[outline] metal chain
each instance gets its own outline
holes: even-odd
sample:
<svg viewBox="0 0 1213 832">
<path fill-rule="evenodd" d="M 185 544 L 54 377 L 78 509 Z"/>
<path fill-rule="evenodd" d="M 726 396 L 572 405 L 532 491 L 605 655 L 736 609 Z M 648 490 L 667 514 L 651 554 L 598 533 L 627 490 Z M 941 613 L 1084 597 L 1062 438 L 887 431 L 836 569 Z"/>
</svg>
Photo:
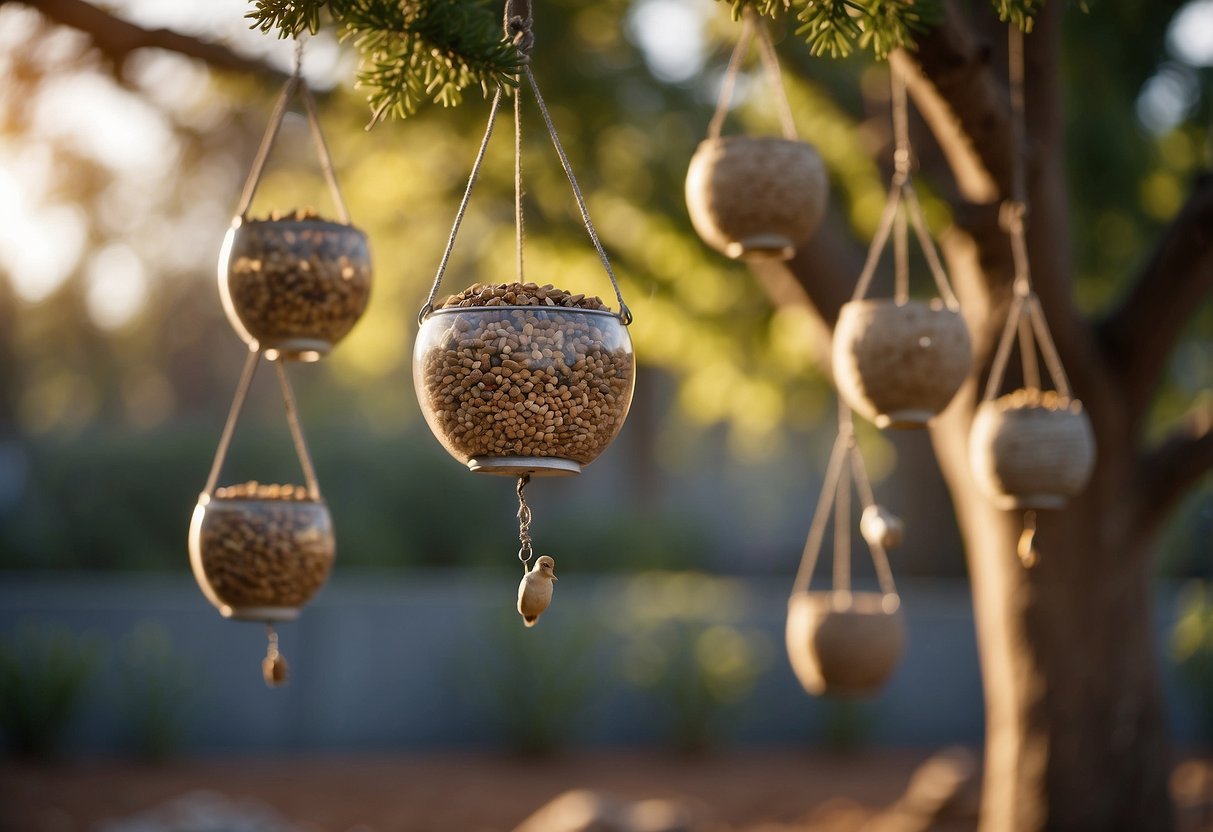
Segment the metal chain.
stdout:
<svg viewBox="0 0 1213 832">
<path fill-rule="evenodd" d="M 530 474 L 524 474 L 518 478 L 516 490 L 519 505 L 517 516 L 519 523 L 519 534 L 520 546 L 518 557 L 522 564 L 524 573 L 529 571 L 528 565 L 533 555 L 533 547 L 529 529 L 532 519 L 532 512 L 526 501 L 524 490 L 530 479 Z"/>
</svg>

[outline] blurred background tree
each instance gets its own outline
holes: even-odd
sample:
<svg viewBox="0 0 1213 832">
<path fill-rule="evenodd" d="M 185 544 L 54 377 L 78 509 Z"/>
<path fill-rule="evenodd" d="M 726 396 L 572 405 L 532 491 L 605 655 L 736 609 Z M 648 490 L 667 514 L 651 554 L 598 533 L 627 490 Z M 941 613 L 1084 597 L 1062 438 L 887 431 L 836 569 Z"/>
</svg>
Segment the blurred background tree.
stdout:
<svg viewBox="0 0 1213 832">
<path fill-rule="evenodd" d="M 831 174 L 832 214 L 815 240 L 789 264 L 755 272 L 715 257 L 692 234 L 682 205 L 682 175 L 703 133 L 734 30 L 724 6 L 691 0 L 570 0 L 543 3 L 535 22 L 535 68 L 636 315 L 633 332 L 644 368 L 636 409 L 615 454 L 628 464 L 607 483 L 618 498 L 608 519 L 567 501 L 551 524 L 579 545 L 606 530 L 584 563 L 790 569 L 787 543 L 761 531 L 808 524 L 810 466 L 820 465 L 829 437 L 799 438 L 832 411 L 817 361 L 884 201 L 881 167 L 890 158 L 886 73 L 869 55 L 814 61 L 799 35 L 818 48 L 855 42 L 911 69 L 911 94 L 927 116 L 913 124 L 930 214 L 985 358 L 1005 308 L 1010 267 L 1005 237 L 996 222 L 1010 175 L 1002 25 L 985 7 L 858 3 L 886 11 L 845 27 L 847 5 L 771 1 L 752 4 L 772 15 L 801 136 L 819 148 Z M 968 484 L 965 439 L 978 375 L 931 435 L 953 495 L 973 581 L 989 716 L 984 822 L 987 828 L 1166 828 L 1165 745 L 1155 675 L 1146 585 L 1161 519 L 1209 467 L 1213 181 L 1200 173 L 1210 162 L 1209 64 L 1213 64 L 1208 0 L 1182 5 L 1099 3 L 1085 17 L 1048 3 L 1029 38 L 1030 246 L 1036 280 L 1077 390 L 1096 427 L 1101 461 L 1087 495 L 1041 524 L 1037 570 L 1023 571 L 1013 550 L 1018 517 L 992 511 Z M 290 70 L 290 46 L 245 31 L 245 4 L 118 2 L 105 11 L 80 0 L 0 2 L 0 560 L 6 567 L 178 568 L 183 533 L 244 350 L 221 317 L 210 267 L 282 73 Z M 374 300 L 364 321 L 325 365 L 298 372 L 321 475 L 341 530 L 343 563 L 375 565 L 499 562 L 493 541 L 508 535 L 507 494 L 498 528 L 465 522 L 487 493 L 442 456 L 417 417 L 408 376 L 410 333 L 470 164 L 485 110 L 476 96 L 454 111 L 420 107 L 408 120 L 360 130 L 376 113 L 409 112 L 425 97 L 453 104 L 460 90 L 501 80 L 511 56 L 496 38 L 499 10 L 488 3 L 254 3 L 253 11 L 325 9 L 308 41 L 305 74 L 324 91 L 324 122 L 355 221 L 370 234 L 377 266 Z M 423 95 L 375 83 L 369 72 L 372 113 L 348 88 L 357 56 L 338 44 L 328 16 L 380 7 L 437 38 L 479 32 L 451 47 L 480 55 Z M 573 210 L 560 169 L 527 110 L 529 259 L 534 274 L 597 295 L 608 288 Z M 510 260 L 513 232 L 508 142 L 492 148 L 448 278 L 453 286 L 493 277 Z M 322 191 L 300 120 L 288 120 L 254 210 L 309 204 Z M 931 483 L 939 483 L 925 438 L 871 434 L 876 473 L 912 484 L 902 512 L 929 517 Z M 268 406 L 265 418 L 237 438 L 233 477 L 267 478 L 290 463 L 286 434 Z M 1169 530 L 1166 557 L 1175 572 L 1207 571 L 1208 478 L 1183 509 L 1188 521 Z M 727 492 L 730 520 L 753 542 L 742 557 L 673 491 L 704 481 Z M 748 131 L 771 131 L 774 120 L 757 79 L 744 78 L 735 118 Z M 791 442 L 800 456 L 801 480 L 770 481 L 767 467 Z M 797 15 L 835 11 L 836 33 L 825 41 Z M 931 530 L 925 548 L 955 553 L 950 525 Z M 462 16 L 434 25 L 407 12 L 449 6 Z M 919 564 L 922 571 L 961 570 L 959 558 Z"/>
</svg>

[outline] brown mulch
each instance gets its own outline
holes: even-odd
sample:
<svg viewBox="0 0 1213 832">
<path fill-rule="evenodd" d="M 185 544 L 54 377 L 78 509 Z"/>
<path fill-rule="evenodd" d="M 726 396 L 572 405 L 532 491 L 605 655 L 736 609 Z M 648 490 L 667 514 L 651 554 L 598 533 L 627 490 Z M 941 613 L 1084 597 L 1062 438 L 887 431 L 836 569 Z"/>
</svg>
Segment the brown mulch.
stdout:
<svg viewBox="0 0 1213 832">
<path fill-rule="evenodd" d="M 257 805 L 302 832 L 492 832 L 511 830 L 548 801 L 571 789 L 590 789 L 622 799 L 675 798 L 708 822 L 704 829 L 784 832 L 793 829 L 859 829 L 875 810 L 895 804 L 929 752 L 883 750 L 845 755 L 780 750 L 736 752 L 695 759 L 644 751 L 587 752 L 546 760 L 530 760 L 471 753 L 445 753 L 422 756 L 308 756 L 266 759 L 236 758 L 201 759 L 152 764 L 109 761 L 79 761 L 46 766 L 0 763 L 0 832 L 93 832 L 113 821 L 130 818 L 184 796 L 211 792 L 242 806 Z M 939 829 L 972 829 L 976 823 L 973 786 Z M 1213 802 L 1213 769 L 1203 762 L 1200 790 Z"/>
</svg>

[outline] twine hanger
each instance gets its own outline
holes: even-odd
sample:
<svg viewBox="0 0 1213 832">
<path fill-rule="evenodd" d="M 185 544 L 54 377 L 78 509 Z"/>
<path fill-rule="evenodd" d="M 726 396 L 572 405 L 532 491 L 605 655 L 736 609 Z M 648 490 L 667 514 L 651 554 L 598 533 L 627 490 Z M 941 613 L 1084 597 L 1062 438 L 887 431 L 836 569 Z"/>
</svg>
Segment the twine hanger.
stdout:
<svg viewBox="0 0 1213 832">
<path fill-rule="evenodd" d="M 292 97 L 298 93 L 304 105 L 304 109 L 323 174 L 328 185 L 339 221 L 347 226 L 351 221 L 335 173 L 331 157 L 320 124 L 314 99 L 310 90 L 302 75 L 302 61 L 304 50 L 304 41 L 300 36 L 296 39 L 293 71 L 283 87 L 276 101 L 267 126 L 243 188 L 236 214 L 243 219 L 247 218 L 247 214 L 263 174 L 265 166 Z"/>
<path fill-rule="evenodd" d="M 1065 400 L 1071 399 L 1071 388 L 1053 340 L 1038 297 L 1032 286 L 1026 238 L 1026 225 L 1029 213 L 1026 185 L 1026 159 L 1023 32 L 1013 24 L 1009 26 L 1008 53 L 1013 152 L 1011 199 L 1004 202 L 1000 211 L 1000 223 L 1010 238 L 1014 274 L 1012 302 L 990 371 L 982 402 L 995 399 L 1004 379 L 1013 341 L 1018 333 L 1025 389 L 1039 390 L 1041 381 L 1036 352 L 1037 345 L 1058 395 Z"/>
<path fill-rule="evenodd" d="M 516 270 L 518 282 L 524 281 L 523 245 L 525 224 L 522 205 L 522 173 L 521 96 L 523 75 L 534 96 L 542 118 L 572 191 L 584 226 L 613 288 L 619 307 L 618 317 L 625 326 L 632 324 L 633 316 L 623 297 L 613 269 L 589 213 L 588 207 L 530 66 L 530 54 L 534 45 L 533 22 L 529 0 L 507 0 L 504 26 L 505 34 L 518 51 L 521 70 L 515 95 L 515 177 Z M 420 325 L 432 311 L 475 185 L 479 175 L 494 128 L 504 89 L 499 85 L 494 93 L 485 132 L 480 145 L 430 292 L 418 315 Z"/>
<path fill-rule="evenodd" d="M 228 454 L 236 425 L 239 419 L 262 354 L 251 349 L 246 359 L 203 493 L 208 498 L 212 496 Z M 320 501 L 320 491 L 310 451 L 305 438 L 299 417 L 297 403 L 282 360 L 271 361 L 275 365 L 276 374 L 282 394 L 288 423 L 297 457 L 304 475 L 309 498 L 313 501 Z"/>
<path fill-rule="evenodd" d="M 890 61 L 891 106 L 895 143 L 894 172 L 883 212 L 851 300 L 862 300 L 867 294 L 881 256 L 892 234 L 894 242 L 895 284 L 894 299 L 898 306 L 909 301 L 909 275 L 907 215 L 940 295 L 949 310 L 959 311 L 959 303 L 952 289 L 936 247 L 927 227 L 925 216 L 915 189 L 912 176 L 913 158 L 908 127 L 908 106 L 905 76 Z"/>
<path fill-rule="evenodd" d="M 721 89 L 716 108 L 708 128 L 709 139 L 719 138 L 726 120 L 741 66 L 746 56 L 755 31 L 758 35 L 760 59 L 773 89 L 778 114 L 784 138 L 793 141 L 799 139 L 774 45 L 766 21 L 750 7 L 746 7 L 743 14 L 742 31 L 732 53 L 722 80 Z"/>
<path fill-rule="evenodd" d="M 875 497 L 854 432 L 854 424 L 850 408 L 840 400 L 838 407 L 839 431 L 830 456 L 821 492 L 793 586 L 792 596 L 808 591 L 824 539 L 825 529 L 833 507 L 834 531 L 833 589 L 841 608 L 849 607 L 851 594 L 851 489 L 852 479 L 864 510 L 876 505 Z M 886 550 L 878 541 L 867 541 L 880 588 L 885 597 L 881 605 L 886 613 L 893 613 L 900 604 Z"/>
</svg>

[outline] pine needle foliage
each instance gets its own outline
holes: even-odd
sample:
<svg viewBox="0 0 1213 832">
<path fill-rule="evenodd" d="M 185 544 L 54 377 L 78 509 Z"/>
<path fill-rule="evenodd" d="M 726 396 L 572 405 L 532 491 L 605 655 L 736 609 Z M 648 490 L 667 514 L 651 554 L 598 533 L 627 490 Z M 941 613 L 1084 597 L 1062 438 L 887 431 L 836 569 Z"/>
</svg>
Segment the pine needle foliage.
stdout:
<svg viewBox="0 0 1213 832">
<path fill-rule="evenodd" d="M 459 104 L 466 89 L 478 85 L 486 95 L 499 85 L 515 86 L 520 64 L 516 49 L 502 34 L 502 0 L 252 0 L 251 27 L 286 38 L 319 31 L 322 25 L 333 25 L 342 40 L 351 40 L 361 56 L 357 85 L 367 90 L 374 122 L 386 116 L 405 118 L 427 100 L 450 107 Z M 788 12 L 797 22 L 796 34 L 804 39 L 814 56 L 846 57 L 859 48 L 883 60 L 894 48 L 916 48 L 915 36 L 929 29 L 940 18 L 942 0 L 726 0 L 738 20 L 747 9 L 772 19 Z M 1044 0 L 991 0 L 1001 19 L 1027 31 Z"/>
<path fill-rule="evenodd" d="M 849 56 L 856 48 L 871 51 L 876 58 L 885 59 L 896 48 L 916 49 L 915 36 L 927 30 L 938 21 L 942 13 L 941 0 L 724 0 L 731 4 L 734 18 L 739 19 L 747 8 L 764 17 L 776 18 L 782 13 L 792 13 L 800 24 L 795 33 L 804 39 L 813 55 L 836 58 Z M 1031 30 L 1032 20 L 1045 0 L 991 0 L 1002 21 L 1012 23 L 1026 32 Z"/>
<path fill-rule="evenodd" d="M 517 50 L 503 36 L 500 4 L 491 0 L 252 0 L 253 9 L 247 15 L 253 27 L 267 33 L 276 30 L 280 38 L 296 37 L 307 31 L 313 34 L 330 21 L 342 40 L 351 40 L 361 57 L 357 86 L 367 89 L 374 122 L 386 116 L 405 118 L 427 100 L 447 106 L 460 104 L 464 90 L 478 85 L 486 94 L 500 84 L 513 85 L 520 66 Z"/>
</svg>

